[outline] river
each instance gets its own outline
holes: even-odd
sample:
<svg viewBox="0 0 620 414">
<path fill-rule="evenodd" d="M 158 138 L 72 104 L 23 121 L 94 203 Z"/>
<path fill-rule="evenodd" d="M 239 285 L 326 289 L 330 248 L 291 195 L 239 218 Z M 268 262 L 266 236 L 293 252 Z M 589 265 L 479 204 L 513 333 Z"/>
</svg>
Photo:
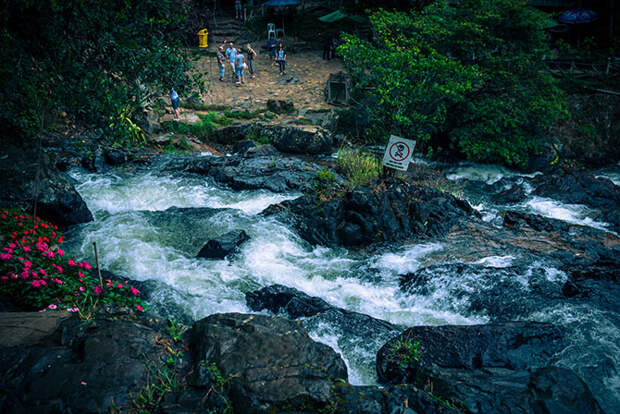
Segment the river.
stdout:
<svg viewBox="0 0 620 414">
<path fill-rule="evenodd" d="M 154 296 L 177 302 L 194 320 L 217 312 L 248 312 L 244 293 L 276 283 L 293 287 L 341 308 L 362 313 L 403 326 L 484 323 L 498 319 L 490 307 L 473 311 L 471 304 L 481 296 L 496 294 L 498 288 L 509 286 L 511 301 L 526 300 L 540 281 L 560 288 L 566 279 L 565 273 L 543 262 L 507 255 L 474 258 L 472 271 L 457 275 L 452 272 L 438 273 L 423 291 L 405 293 L 399 286 L 399 275 L 432 265 L 463 261 L 452 247 L 441 242 L 399 246 L 367 253 L 311 246 L 275 217 L 265 217 L 260 214 L 268 205 L 299 197 L 299 193 L 276 194 L 266 191 L 231 191 L 202 176 L 187 174 L 161 174 L 144 167 L 139 169 L 119 169 L 104 173 L 91 173 L 76 169 L 70 172 L 78 190 L 95 217 L 95 221 L 74 227 L 69 233 L 67 250 L 76 257 L 93 260 L 92 242 L 97 242 L 102 267 L 116 274 L 138 280 L 156 280 L 167 286 Z M 620 406 L 620 322 L 617 313 L 587 305 L 552 302 L 524 306 L 514 319 L 545 321 L 564 326 L 572 344 L 554 359 L 556 365 L 572 368 L 583 377 L 605 410 Z M 484 185 L 494 183 L 504 177 L 513 177 L 525 187 L 527 199 L 512 208 L 606 230 L 607 224 L 596 219 L 589 208 L 531 195 L 527 177 L 500 167 L 463 164 L 446 170 L 446 177 L 457 182 L 467 180 L 464 196 L 490 223 L 496 220 L 498 211 L 505 206 L 492 204 L 484 194 Z M 346 360 L 351 384 L 371 384 L 376 382 L 374 359 L 378 349 L 389 338 L 379 336 L 368 338 L 345 335 L 339 327 L 327 321 L 314 319 L 305 323 L 312 337 L 333 347 Z M 245 229 L 251 239 L 243 245 L 239 253 L 224 260 L 207 260 L 195 258 L 197 253 L 207 240 L 234 229 Z M 500 271 L 519 264 L 518 277 Z M 617 181 L 617 168 L 599 172 Z M 497 277 L 490 279 L 485 269 L 497 269 Z"/>
</svg>

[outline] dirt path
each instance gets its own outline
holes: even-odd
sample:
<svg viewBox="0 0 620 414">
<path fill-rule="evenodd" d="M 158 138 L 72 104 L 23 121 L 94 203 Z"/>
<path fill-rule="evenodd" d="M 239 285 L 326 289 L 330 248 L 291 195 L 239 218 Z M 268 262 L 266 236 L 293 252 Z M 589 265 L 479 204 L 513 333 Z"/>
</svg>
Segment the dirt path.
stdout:
<svg viewBox="0 0 620 414">
<path fill-rule="evenodd" d="M 225 82 L 219 82 L 219 72 L 216 58 L 210 56 L 201 58 L 197 63 L 197 69 L 208 73 L 209 84 L 207 92 L 203 97 L 206 104 L 215 104 L 252 109 L 264 108 L 268 99 L 292 100 L 297 109 L 326 109 L 331 107 L 325 102 L 324 95 L 325 85 L 330 73 L 335 73 L 343 69 L 341 60 L 335 59 L 328 61 L 322 60 L 320 51 L 301 52 L 293 54 L 287 54 L 287 62 L 286 75 L 280 77 L 278 66 L 272 64 L 266 51 L 259 51 L 257 46 L 258 55 L 255 62 L 256 78 L 251 80 L 246 69 L 246 84 L 237 87 L 232 81 L 230 67 L 226 67 Z"/>
</svg>

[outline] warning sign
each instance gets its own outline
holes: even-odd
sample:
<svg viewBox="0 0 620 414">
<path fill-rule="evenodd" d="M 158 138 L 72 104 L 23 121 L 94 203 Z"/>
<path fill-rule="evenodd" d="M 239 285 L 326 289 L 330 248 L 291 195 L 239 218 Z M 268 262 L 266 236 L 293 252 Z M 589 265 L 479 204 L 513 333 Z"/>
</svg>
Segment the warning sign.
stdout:
<svg viewBox="0 0 620 414">
<path fill-rule="evenodd" d="M 413 155 L 413 151 L 416 143 L 417 142 L 392 135 L 387 145 L 383 161 L 383 165 L 387 167 L 403 171 L 406 171 Z"/>
</svg>

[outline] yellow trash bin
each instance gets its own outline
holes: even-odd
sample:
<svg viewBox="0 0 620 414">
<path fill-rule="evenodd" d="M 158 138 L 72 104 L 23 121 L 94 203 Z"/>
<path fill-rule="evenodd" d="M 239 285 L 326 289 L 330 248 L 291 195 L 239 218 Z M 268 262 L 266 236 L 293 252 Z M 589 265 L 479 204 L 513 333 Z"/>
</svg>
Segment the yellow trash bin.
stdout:
<svg viewBox="0 0 620 414">
<path fill-rule="evenodd" d="M 203 29 L 198 32 L 198 36 L 199 46 L 201 48 L 206 48 L 207 46 L 207 41 L 208 33 L 207 29 Z"/>
</svg>

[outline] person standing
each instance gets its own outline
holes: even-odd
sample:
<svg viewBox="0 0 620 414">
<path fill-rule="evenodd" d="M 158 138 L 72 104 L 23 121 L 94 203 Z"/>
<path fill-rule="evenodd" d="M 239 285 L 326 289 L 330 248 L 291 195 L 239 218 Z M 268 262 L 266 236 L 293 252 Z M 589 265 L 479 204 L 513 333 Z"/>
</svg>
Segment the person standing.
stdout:
<svg viewBox="0 0 620 414">
<path fill-rule="evenodd" d="M 323 39 L 323 57 L 322 55 L 323 60 L 330 60 L 331 58 L 331 53 L 332 41 L 331 36 L 330 36 L 326 34 Z"/>
<path fill-rule="evenodd" d="M 244 84 L 244 69 L 245 65 L 244 61 L 244 57 L 241 49 L 238 49 L 237 52 L 235 60 L 236 73 L 237 77 L 237 85 Z"/>
<path fill-rule="evenodd" d="M 277 53 L 277 61 L 279 65 L 280 72 L 280 76 L 285 74 L 286 62 L 286 53 L 284 50 L 283 45 L 281 42 L 279 45 L 279 49 Z"/>
<path fill-rule="evenodd" d="M 223 52 L 224 52 L 224 47 L 220 45 L 216 52 L 217 61 L 219 69 L 219 80 L 223 82 L 226 80 L 224 78 L 225 74 L 225 60 Z"/>
<path fill-rule="evenodd" d="M 257 53 L 252 49 L 250 44 L 249 43 L 246 45 L 247 63 L 248 69 L 252 79 L 255 79 L 254 63 Z"/>
<path fill-rule="evenodd" d="M 276 57 L 277 51 L 277 41 L 273 33 L 271 33 L 269 38 L 267 42 L 267 46 L 269 50 L 269 55 L 271 60 L 274 61 Z"/>
<path fill-rule="evenodd" d="M 236 72 L 235 65 L 235 61 L 237 52 L 235 48 L 234 47 L 234 43 L 230 41 L 229 45 L 229 49 L 228 47 L 225 52 L 230 64 L 232 73 L 233 80 L 234 80 Z"/>
<path fill-rule="evenodd" d="M 179 121 L 180 119 L 180 107 L 179 109 L 180 100 L 179 96 L 173 86 L 171 89 L 170 97 L 172 105 L 175 115 L 175 121 Z"/>
<path fill-rule="evenodd" d="M 242 5 L 241 0 L 235 0 L 235 19 L 242 20 Z"/>
</svg>

